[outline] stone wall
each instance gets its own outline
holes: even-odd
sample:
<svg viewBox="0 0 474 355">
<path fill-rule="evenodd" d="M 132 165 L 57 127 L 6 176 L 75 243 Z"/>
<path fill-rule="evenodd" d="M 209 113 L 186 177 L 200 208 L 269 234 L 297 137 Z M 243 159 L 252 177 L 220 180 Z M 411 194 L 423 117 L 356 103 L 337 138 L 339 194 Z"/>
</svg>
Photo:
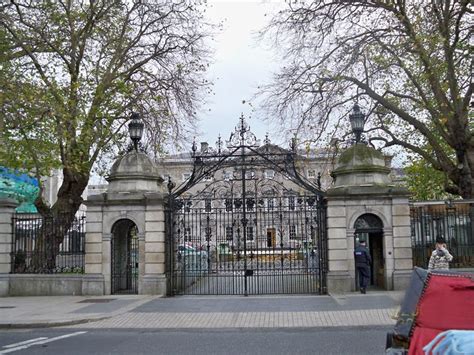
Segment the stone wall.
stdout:
<svg viewBox="0 0 474 355">
<path fill-rule="evenodd" d="M 341 195 L 333 193 L 328 198 L 328 289 L 332 292 L 341 292 L 354 291 L 356 287 L 356 273 L 354 259 L 354 238 L 355 234 L 354 223 L 361 216 L 365 214 L 372 214 L 378 217 L 383 223 L 383 236 L 384 280 L 385 288 L 389 290 L 396 290 L 405 288 L 409 280 L 412 269 L 410 222 L 408 196 L 393 196 L 388 193 L 375 196 L 369 194 L 347 195 Z"/>
<path fill-rule="evenodd" d="M 0 199 L 0 296 L 6 296 L 9 291 L 9 274 L 11 271 L 11 255 L 10 257 L 12 240 L 12 218 L 17 205 L 16 201 L 9 199 Z"/>
<path fill-rule="evenodd" d="M 82 295 L 83 275 L 81 274 L 76 275 L 50 274 L 11 274 L 9 277 L 9 291 L 8 296 L 47 296 Z"/>
<path fill-rule="evenodd" d="M 165 258 L 165 219 L 163 193 L 110 193 L 93 196 L 87 201 L 88 209 L 86 244 L 86 256 L 85 277 L 83 285 L 83 293 L 92 295 L 103 294 L 111 294 L 111 271 L 112 267 L 111 248 L 112 230 L 116 222 L 124 219 L 132 222 L 138 227 L 138 245 L 139 259 L 138 294 L 151 294 L 166 295 Z"/>
</svg>

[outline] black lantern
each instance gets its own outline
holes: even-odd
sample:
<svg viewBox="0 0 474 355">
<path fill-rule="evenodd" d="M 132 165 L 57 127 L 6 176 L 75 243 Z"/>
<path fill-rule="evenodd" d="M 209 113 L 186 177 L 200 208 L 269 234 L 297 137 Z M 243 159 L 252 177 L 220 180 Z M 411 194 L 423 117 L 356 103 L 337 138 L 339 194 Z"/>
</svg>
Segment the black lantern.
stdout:
<svg viewBox="0 0 474 355">
<path fill-rule="evenodd" d="M 143 122 L 142 122 L 138 113 L 132 113 L 131 117 L 131 121 L 128 126 L 129 133 L 130 137 L 134 144 L 134 148 L 136 152 L 138 149 L 138 142 L 141 140 L 143 132 L 144 126 Z"/>
<path fill-rule="evenodd" d="M 353 107 L 353 113 L 349 115 L 349 117 L 353 133 L 355 134 L 356 139 L 356 143 L 360 143 L 361 135 L 364 129 L 364 124 L 365 116 L 361 111 L 359 105 L 356 103 Z"/>
</svg>

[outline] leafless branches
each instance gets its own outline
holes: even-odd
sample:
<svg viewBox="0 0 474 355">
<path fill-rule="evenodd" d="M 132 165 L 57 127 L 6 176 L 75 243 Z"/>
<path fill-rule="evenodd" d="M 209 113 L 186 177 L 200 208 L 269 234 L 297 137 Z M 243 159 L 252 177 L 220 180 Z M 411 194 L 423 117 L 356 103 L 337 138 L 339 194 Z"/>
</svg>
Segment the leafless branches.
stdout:
<svg viewBox="0 0 474 355">
<path fill-rule="evenodd" d="M 474 178 L 474 139 L 468 113 L 472 95 L 473 50 L 472 37 L 474 18 L 469 0 L 426 1 L 384 0 L 339 1 L 302 1 L 290 2 L 285 10 L 278 12 L 262 32 L 262 38 L 281 50 L 285 65 L 270 84 L 262 88 L 261 94 L 265 95 L 269 118 L 301 128 L 316 140 L 341 134 L 341 123 L 354 101 L 359 101 L 370 114 L 367 124 L 372 138 L 388 146 L 399 145 L 427 159 L 437 169 L 445 172 L 463 196 L 473 196 Z"/>
</svg>

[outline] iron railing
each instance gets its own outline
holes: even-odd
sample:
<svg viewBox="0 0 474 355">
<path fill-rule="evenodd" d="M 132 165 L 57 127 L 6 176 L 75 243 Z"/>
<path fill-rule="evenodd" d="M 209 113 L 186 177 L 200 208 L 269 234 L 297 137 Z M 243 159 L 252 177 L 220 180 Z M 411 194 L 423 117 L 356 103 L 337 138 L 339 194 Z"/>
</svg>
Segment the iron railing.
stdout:
<svg viewBox="0 0 474 355">
<path fill-rule="evenodd" d="M 124 219 L 115 223 L 112 231 L 111 248 L 111 294 L 138 294 L 139 259 L 139 243 L 137 226 L 129 220 Z"/>
<path fill-rule="evenodd" d="M 85 215 L 75 217 L 71 224 L 64 215 L 57 218 L 45 218 L 37 214 L 26 214 L 18 213 L 12 218 L 13 230 L 13 235 L 11 253 L 11 273 L 19 274 L 24 273 L 84 273 L 85 246 Z"/>
<path fill-rule="evenodd" d="M 448 200 L 446 201 L 438 201 L 416 202 L 412 203 L 410 207 L 411 223 L 411 233 L 413 252 L 413 260 L 414 266 L 427 267 L 429 259 L 434 248 L 437 237 L 443 237 L 447 243 L 448 249 L 453 256 L 453 260 L 449 266 L 453 268 L 474 268 L 474 201 L 470 200 L 464 200 L 456 201 Z"/>
<path fill-rule="evenodd" d="M 172 292 L 176 294 L 223 295 L 324 293 L 326 288 L 325 282 L 327 250 L 327 240 L 325 223 L 326 211 L 321 198 L 313 195 L 297 195 L 293 206 L 290 198 L 281 196 L 256 197 L 247 193 L 245 217 L 241 197 L 232 198 L 232 209 L 225 203 L 230 198 L 212 198 L 210 209 L 206 208 L 206 200 L 197 198 L 185 198 L 174 201 L 177 207 L 172 215 L 171 238 L 173 243 L 169 244 L 169 250 L 172 273 Z"/>
<path fill-rule="evenodd" d="M 169 286 L 172 294 L 230 294 L 235 295 L 301 293 L 326 293 L 327 255 L 327 239 L 325 194 L 321 189 L 320 174 L 316 181 L 312 181 L 301 174 L 296 164 L 298 158 L 296 136 L 292 139 L 289 150 L 274 147 L 267 136 L 261 145 L 242 115 L 237 126 L 225 144 L 219 136 L 215 149 L 204 144 L 199 152 L 194 141 L 192 147 L 193 170 L 189 179 L 178 186 L 169 178 L 168 186 L 169 192 L 166 229 L 167 235 L 167 272 L 170 279 Z"/>
</svg>

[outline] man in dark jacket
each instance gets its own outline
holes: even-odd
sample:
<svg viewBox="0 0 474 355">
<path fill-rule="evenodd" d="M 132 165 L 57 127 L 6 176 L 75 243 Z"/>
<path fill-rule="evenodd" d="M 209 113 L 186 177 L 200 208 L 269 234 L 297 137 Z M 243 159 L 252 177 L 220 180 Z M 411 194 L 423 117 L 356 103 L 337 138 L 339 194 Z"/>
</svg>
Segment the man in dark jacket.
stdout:
<svg viewBox="0 0 474 355">
<path fill-rule="evenodd" d="M 364 294 L 366 293 L 366 288 L 369 282 L 370 278 L 370 265 L 372 261 L 369 251 L 366 246 L 366 242 L 363 240 L 359 242 L 359 246 L 354 250 L 355 260 L 355 264 L 359 277 L 359 284 L 361 293 Z"/>
</svg>

